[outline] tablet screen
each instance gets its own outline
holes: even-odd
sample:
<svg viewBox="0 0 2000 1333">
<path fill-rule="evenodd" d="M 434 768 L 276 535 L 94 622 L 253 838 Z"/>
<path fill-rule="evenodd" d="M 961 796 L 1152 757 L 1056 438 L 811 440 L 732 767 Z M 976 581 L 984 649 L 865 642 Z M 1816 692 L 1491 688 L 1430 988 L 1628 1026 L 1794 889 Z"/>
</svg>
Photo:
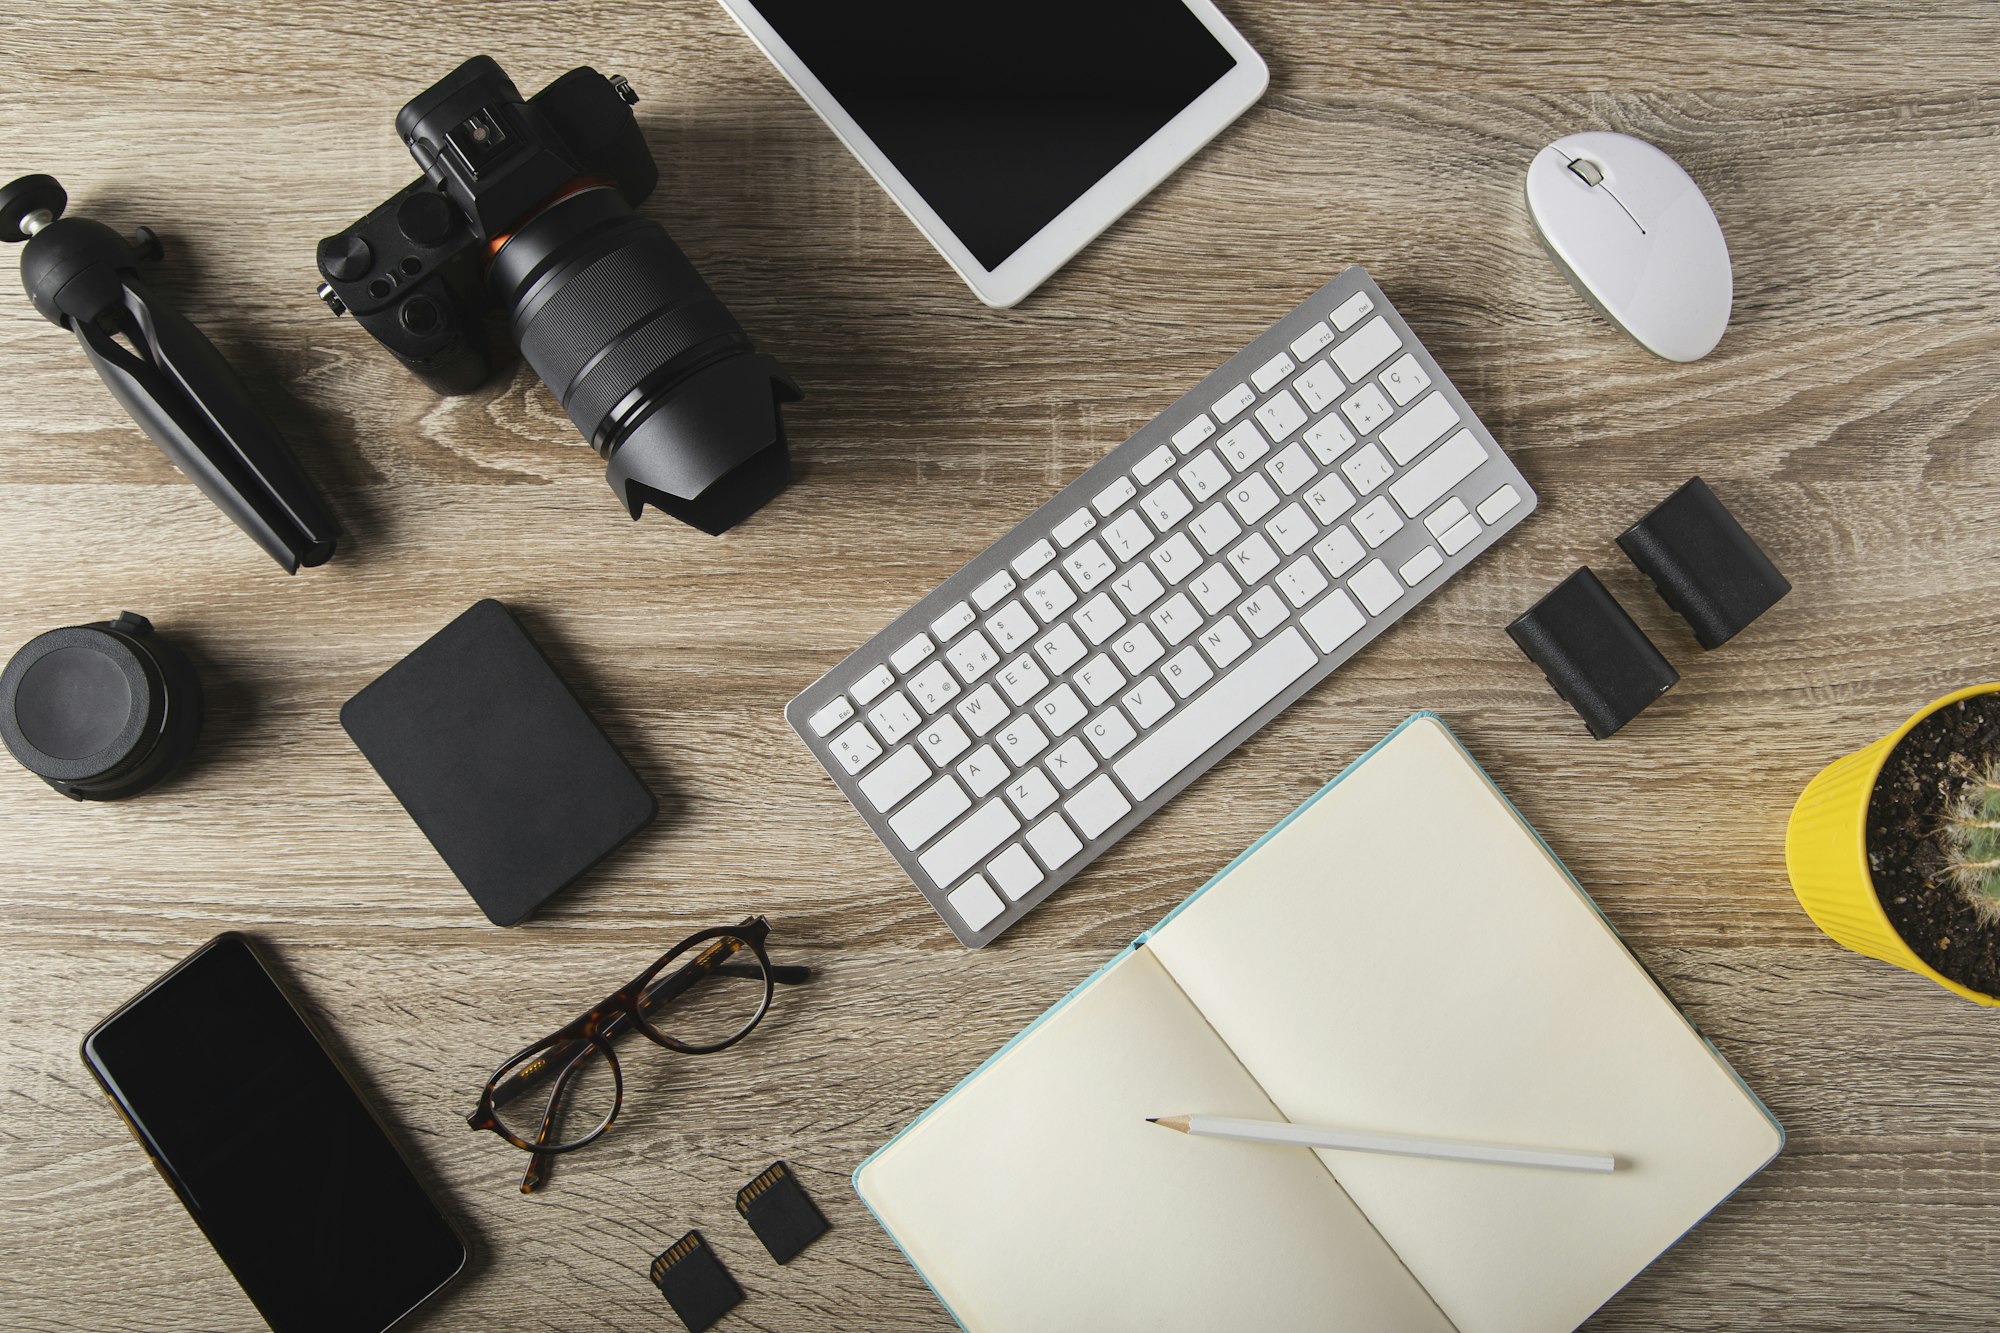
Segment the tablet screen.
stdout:
<svg viewBox="0 0 2000 1333">
<path fill-rule="evenodd" d="M 849 5 L 818 0 L 754 0 L 759 13 L 987 269 L 1000 264 L 1235 66 L 1233 58 L 1179 0 L 871 0 Z"/>
</svg>

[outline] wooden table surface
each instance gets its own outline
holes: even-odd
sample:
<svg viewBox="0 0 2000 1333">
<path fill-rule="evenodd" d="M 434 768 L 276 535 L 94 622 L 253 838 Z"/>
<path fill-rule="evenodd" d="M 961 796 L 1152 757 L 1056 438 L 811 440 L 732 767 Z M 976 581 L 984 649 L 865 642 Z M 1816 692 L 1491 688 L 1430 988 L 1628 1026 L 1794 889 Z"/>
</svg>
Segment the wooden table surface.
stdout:
<svg viewBox="0 0 2000 1333">
<path fill-rule="evenodd" d="M 477 1238 L 479 1265 L 423 1328 L 675 1328 L 644 1269 L 672 1238 L 701 1227 L 750 1296 L 723 1328 L 923 1330 L 950 1322 L 848 1188 L 852 1167 L 1026 1022 L 1413 709 L 1441 711 L 1790 1133 L 1788 1153 L 1603 1309 L 1593 1328 L 1991 1329 L 2000 1318 L 2000 1064 L 1993 1015 L 1822 938 L 1789 893 L 1780 850 L 1788 806 L 1816 769 L 2000 663 L 2000 65 L 2000 9 L 1989 1 L 1590 5 L 1237 0 L 1229 10 L 1274 71 L 1266 99 L 1017 310 L 982 308 L 718 7 L 697 1 L 223 6 L 38 0 L 0 22 L 0 171 L 59 173 L 81 213 L 166 237 L 157 280 L 255 381 L 352 534 L 332 564 L 287 579 L 176 474 L 8 280 L 0 297 L 0 652 L 45 629 L 137 609 L 199 658 L 212 707 L 198 760 L 174 783 L 129 804 L 74 805 L 0 761 L 0 1325 L 26 1329 L 247 1329 L 258 1319 L 84 1072 L 76 1043 L 96 1019 L 219 930 L 250 930 L 278 957 Z M 783 724 L 784 701 L 1349 262 L 1376 276 L 1543 496 L 1533 520 L 991 948 L 962 951 Z M 551 396 L 517 363 L 476 394 L 440 401 L 314 297 L 313 246 L 412 177 L 392 115 L 461 57 L 484 49 L 531 91 L 577 62 L 630 76 L 662 182 L 648 207 L 808 397 L 788 412 L 796 487 L 720 540 L 652 515 L 630 524 Z M 511 604 L 662 800 L 662 817 L 624 850 L 518 930 L 488 926 L 342 733 L 338 705 L 479 597 Z M 820 969 L 742 1048 L 701 1062 L 633 1052 L 621 1124 L 534 1198 L 516 1191 L 520 1155 L 462 1122 L 495 1059 L 559 1023 L 688 932 L 757 911 L 774 921 L 773 954 Z M 1735 260 L 1735 321 L 1716 354 L 1688 367 L 1657 362 L 1586 309 L 1537 246 L 1521 205 L 1522 171 L 1544 142 L 1581 129 L 1623 129 L 1664 146 L 1710 191 Z M 1611 544 L 1615 534 L 1694 473 L 1711 482 L 1796 586 L 1738 641 L 1705 655 Z M 1501 632 L 1507 620 L 1588 561 L 1683 672 L 1683 682 L 1613 741 L 1594 742 Z M 793 1163 L 835 1230 L 790 1267 L 773 1265 L 732 1211 L 733 1191 L 776 1157 Z M 1340 941 L 1296 942 L 1337 965 Z"/>
</svg>

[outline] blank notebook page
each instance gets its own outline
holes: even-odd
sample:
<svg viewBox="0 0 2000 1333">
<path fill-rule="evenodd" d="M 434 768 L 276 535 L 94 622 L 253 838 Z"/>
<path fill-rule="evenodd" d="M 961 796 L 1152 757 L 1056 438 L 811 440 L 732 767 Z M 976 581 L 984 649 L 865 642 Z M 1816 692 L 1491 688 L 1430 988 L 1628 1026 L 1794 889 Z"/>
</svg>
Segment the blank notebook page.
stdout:
<svg viewBox="0 0 2000 1333">
<path fill-rule="evenodd" d="M 1538 1333 L 1575 1326 L 1780 1150 L 1782 1133 L 1644 973 L 1567 875 L 1438 721 L 1420 716 L 1154 933 L 1149 946 L 1287 1118 L 1299 1122 L 1615 1153 L 1620 1167 L 1607 1175 L 1328 1152 L 1320 1157 L 1461 1333 Z"/>
<path fill-rule="evenodd" d="M 1449 1333 L 1450 1325 L 1318 1162 L 1304 1151 L 1238 1143 L 1201 1143 L 1146 1123 L 1144 1117 L 1199 1107 L 1216 1113 L 1275 1119 L 1278 1113 L 1150 954 L 1144 948 L 1127 955 L 917 1123 L 857 1175 L 857 1187 L 959 1320 L 969 1329 L 1213 1332 L 1238 1327 L 1330 1333 Z"/>
</svg>

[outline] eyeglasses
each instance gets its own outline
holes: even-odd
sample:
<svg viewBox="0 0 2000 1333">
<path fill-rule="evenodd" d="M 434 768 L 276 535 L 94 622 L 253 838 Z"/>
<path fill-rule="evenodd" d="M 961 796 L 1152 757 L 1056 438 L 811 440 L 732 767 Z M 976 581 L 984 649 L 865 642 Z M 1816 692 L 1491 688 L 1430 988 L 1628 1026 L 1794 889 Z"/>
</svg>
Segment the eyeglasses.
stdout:
<svg viewBox="0 0 2000 1333">
<path fill-rule="evenodd" d="M 533 1154 L 520 1188 L 531 1193 L 546 1183 L 554 1155 L 574 1151 L 596 1141 L 613 1123 L 623 1102 L 622 1074 L 611 1042 L 631 1027 L 667 1049 L 693 1055 L 720 1052 L 747 1036 L 769 1011 L 775 983 L 790 985 L 808 981 L 812 971 L 804 966 L 774 967 L 765 952 L 769 923 L 759 915 L 734 926 L 706 929 L 688 937 L 623 987 L 566 1026 L 520 1051 L 494 1071 L 467 1123 L 473 1130 L 492 1130 L 516 1148 Z"/>
</svg>

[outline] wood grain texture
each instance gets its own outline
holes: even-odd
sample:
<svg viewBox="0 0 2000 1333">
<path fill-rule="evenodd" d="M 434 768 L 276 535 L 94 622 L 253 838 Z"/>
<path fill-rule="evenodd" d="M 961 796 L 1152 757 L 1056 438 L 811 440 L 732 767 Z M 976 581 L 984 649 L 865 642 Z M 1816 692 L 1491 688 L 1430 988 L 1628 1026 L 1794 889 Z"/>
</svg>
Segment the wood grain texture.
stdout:
<svg viewBox="0 0 2000 1333">
<path fill-rule="evenodd" d="M 137 435 L 64 336 L 0 291 L 0 647 L 130 606 L 191 647 L 213 707 L 200 759 L 175 783 L 128 805 L 72 806 L 8 764 L 0 786 L 0 1326 L 52 1330 L 248 1329 L 257 1319 L 77 1063 L 76 1043 L 92 1021 L 219 929 L 246 927 L 270 945 L 479 1238 L 480 1267 L 424 1328 L 585 1330 L 672 1326 L 644 1266 L 687 1227 L 701 1226 L 751 1296 L 724 1328 L 932 1330 L 949 1321 L 847 1188 L 852 1166 L 1089 970 L 1415 707 L 1439 709 L 1791 1132 L 1788 1153 L 1600 1313 L 1601 1329 L 1982 1329 L 2000 1322 L 2000 1116 L 1993 1015 L 1829 943 L 1796 908 L 1781 864 L 1784 817 L 1808 777 L 1949 687 L 2000 674 L 1999 8 L 1982 0 L 1604 4 L 1274 0 L 1228 6 L 1274 70 L 1266 100 L 1017 310 L 983 309 L 716 6 L 689 0 L 219 6 L 43 0 L 0 21 L 0 171 L 59 173 L 83 214 L 165 235 L 158 284 L 254 376 L 353 534 L 332 565 L 285 580 Z M 962 952 L 783 725 L 785 700 L 1349 261 L 1367 264 L 1541 492 L 1538 516 L 989 950 Z M 517 364 L 480 393 L 441 402 L 313 298 L 312 246 L 410 178 L 391 117 L 462 53 L 490 50 L 528 88 L 582 61 L 630 76 L 663 182 L 649 208 L 809 397 L 789 412 L 799 484 L 740 530 L 716 541 L 652 515 L 628 524 L 552 398 Z M 339 703 L 480 596 L 512 604 L 664 801 L 656 825 L 523 929 L 489 928 L 338 729 Z M 685 932 L 757 910 L 774 920 L 774 953 L 821 969 L 742 1049 L 702 1061 L 633 1055 L 627 1120 L 533 1199 L 514 1191 L 518 1156 L 460 1121 L 495 1059 L 561 1021 Z M 1534 242 L 1519 201 L 1526 161 L 1548 139 L 1582 128 L 1624 129 L 1661 143 L 1711 190 L 1736 263 L 1736 320 L 1716 355 L 1685 368 L 1654 361 L 1583 308 Z M 1614 535 L 1692 473 L 1709 479 L 1797 587 L 1739 641 L 1706 655 L 1612 547 Z M 1616 741 L 1593 744 L 1500 628 L 1578 563 L 1591 562 L 1685 676 Z M 791 1267 L 774 1266 L 732 1212 L 734 1190 L 779 1156 L 792 1163 L 836 1229 Z"/>
</svg>

